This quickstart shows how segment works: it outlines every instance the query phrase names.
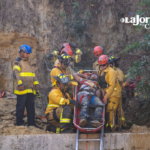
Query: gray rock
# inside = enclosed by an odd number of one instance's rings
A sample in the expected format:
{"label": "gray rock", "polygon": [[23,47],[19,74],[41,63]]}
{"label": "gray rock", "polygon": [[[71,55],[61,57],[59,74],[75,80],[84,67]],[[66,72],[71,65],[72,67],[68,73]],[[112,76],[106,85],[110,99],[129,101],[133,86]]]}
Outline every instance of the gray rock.
{"label": "gray rock", "polygon": [[4,112],[0,111],[0,116],[4,116]]}
{"label": "gray rock", "polygon": [[10,120],[14,119],[14,116],[13,115],[9,115],[7,116],[1,117],[1,119],[6,120]]}

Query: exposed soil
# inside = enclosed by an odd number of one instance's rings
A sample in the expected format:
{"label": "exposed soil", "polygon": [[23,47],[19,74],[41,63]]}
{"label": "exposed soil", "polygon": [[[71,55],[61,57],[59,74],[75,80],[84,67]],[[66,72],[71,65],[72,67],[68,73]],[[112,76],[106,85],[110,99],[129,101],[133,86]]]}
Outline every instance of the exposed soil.
{"label": "exposed soil", "polygon": [[14,135],[31,134],[49,134],[52,132],[46,131],[45,130],[45,129],[47,125],[47,121],[48,120],[39,118],[37,114],[39,110],[36,109],[36,114],[35,118],[36,125],[37,125],[42,128],[40,129],[36,128],[33,126],[27,126],[27,115],[28,114],[24,113],[24,117],[23,119],[26,126],[16,126],[16,99],[2,98],[0,98],[0,109],[1,107],[0,114],[0,135]]}

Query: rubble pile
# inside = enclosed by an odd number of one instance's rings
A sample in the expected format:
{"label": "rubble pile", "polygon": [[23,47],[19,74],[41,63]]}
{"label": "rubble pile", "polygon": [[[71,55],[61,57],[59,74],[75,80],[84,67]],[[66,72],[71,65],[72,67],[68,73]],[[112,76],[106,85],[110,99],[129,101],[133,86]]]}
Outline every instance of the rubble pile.
{"label": "rubble pile", "polygon": [[16,99],[2,98],[0,100],[0,108],[1,106],[0,113],[0,135],[16,135],[33,134],[46,134],[51,132],[45,131],[47,124],[47,120],[45,119],[37,118],[39,117],[35,116],[35,121],[37,126],[41,127],[42,129],[35,128],[34,126],[27,126],[27,113],[24,114],[24,119],[25,126],[16,126],[16,104],[17,100]]}

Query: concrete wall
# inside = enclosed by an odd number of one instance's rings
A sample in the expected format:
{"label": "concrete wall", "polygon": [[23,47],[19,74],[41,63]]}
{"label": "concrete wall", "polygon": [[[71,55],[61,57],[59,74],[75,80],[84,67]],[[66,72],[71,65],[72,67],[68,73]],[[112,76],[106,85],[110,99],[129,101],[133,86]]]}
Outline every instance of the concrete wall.
{"label": "concrete wall", "polygon": [[[0,150],[75,150],[76,134],[50,134],[48,135],[24,135],[4,136],[0,136]],[[114,133],[112,134],[105,134],[104,137],[104,150],[150,150],[150,134],[146,133]],[[83,142],[79,144],[79,150],[83,150],[87,148],[88,146],[88,150],[99,150],[99,142],[91,142],[85,143],[87,142]],[[101,136],[98,134],[92,134],[85,135],[87,134],[83,134],[79,136],[85,139],[88,135],[88,138],[95,138]]]}

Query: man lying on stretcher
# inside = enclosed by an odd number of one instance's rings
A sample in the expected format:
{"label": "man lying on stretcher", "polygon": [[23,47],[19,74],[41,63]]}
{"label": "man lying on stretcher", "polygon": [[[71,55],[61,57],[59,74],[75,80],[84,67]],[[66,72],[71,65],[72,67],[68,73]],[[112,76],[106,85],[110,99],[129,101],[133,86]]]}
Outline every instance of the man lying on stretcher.
{"label": "man lying on stretcher", "polygon": [[[88,80],[89,76],[88,75],[77,73],[73,73],[74,78],[79,84],[79,90],[77,94],[77,99],[79,103],[80,104],[81,104],[80,122],[80,126],[83,127],[87,124],[87,118],[89,115],[89,108],[88,106],[89,104],[94,105],[103,105],[103,104],[99,97],[100,97],[100,90],[98,90],[99,87],[97,82],[92,80],[93,79],[95,75],[93,74]],[[99,106],[100,107],[95,107],[94,117],[93,119],[90,123],[92,127],[96,127],[96,128],[102,125],[101,120],[103,108]]]}

